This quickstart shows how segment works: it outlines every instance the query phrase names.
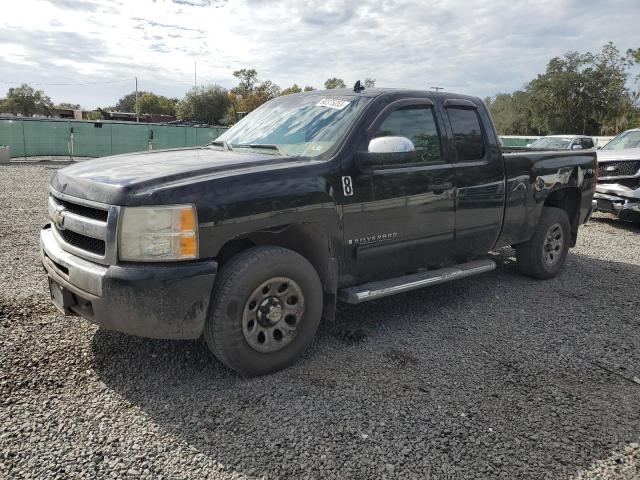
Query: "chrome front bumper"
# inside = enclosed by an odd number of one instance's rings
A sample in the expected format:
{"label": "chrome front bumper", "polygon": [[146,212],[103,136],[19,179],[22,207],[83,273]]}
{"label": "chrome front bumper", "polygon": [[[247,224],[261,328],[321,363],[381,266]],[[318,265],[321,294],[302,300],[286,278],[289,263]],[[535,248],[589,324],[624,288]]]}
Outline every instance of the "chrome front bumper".
{"label": "chrome front bumper", "polygon": [[204,327],[218,264],[212,260],[166,264],[135,264],[104,266],[80,258],[61,249],[52,229],[44,227],[40,236],[40,254],[43,265],[50,279],[72,294],[73,303],[64,309],[64,314],[79,315],[104,328],[143,337],[177,339],[194,339],[200,336]]}
{"label": "chrome front bumper", "polygon": [[612,213],[623,219],[640,220],[640,188],[634,190],[624,186],[616,184],[599,184],[593,197],[597,204],[597,210]]}

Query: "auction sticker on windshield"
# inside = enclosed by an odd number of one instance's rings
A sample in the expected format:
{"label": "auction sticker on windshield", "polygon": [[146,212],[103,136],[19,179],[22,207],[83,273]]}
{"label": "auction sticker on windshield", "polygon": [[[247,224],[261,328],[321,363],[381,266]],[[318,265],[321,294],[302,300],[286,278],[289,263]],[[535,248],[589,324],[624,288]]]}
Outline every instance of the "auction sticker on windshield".
{"label": "auction sticker on windshield", "polygon": [[324,98],[315,105],[321,107],[326,107],[340,110],[344,108],[349,105],[349,101],[340,100],[336,99]]}

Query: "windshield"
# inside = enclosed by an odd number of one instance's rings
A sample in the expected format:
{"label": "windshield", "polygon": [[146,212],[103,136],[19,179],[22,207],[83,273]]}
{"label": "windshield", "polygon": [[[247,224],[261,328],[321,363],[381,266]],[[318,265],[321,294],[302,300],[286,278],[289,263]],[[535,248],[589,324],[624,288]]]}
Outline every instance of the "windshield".
{"label": "windshield", "polygon": [[640,131],[634,130],[636,131],[628,131],[621,134],[614,138],[603,147],[602,150],[620,150],[634,148],[640,148]]}
{"label": "windshield", "polygon": [[548,137],[544,137],[536,140],[529,145],[530,148],[545,149],[567,149],[572,139],[568,138]]}
{"label": "windshield", "polygon": [[369,100],[361,96],[326,96],[314,94],[303,94],[280,97],[268,102],[252,112],[215,140],[232,148],[263,148],[267,151],[302,157],[316,157],[328,151],[343,135],[355,117]]}

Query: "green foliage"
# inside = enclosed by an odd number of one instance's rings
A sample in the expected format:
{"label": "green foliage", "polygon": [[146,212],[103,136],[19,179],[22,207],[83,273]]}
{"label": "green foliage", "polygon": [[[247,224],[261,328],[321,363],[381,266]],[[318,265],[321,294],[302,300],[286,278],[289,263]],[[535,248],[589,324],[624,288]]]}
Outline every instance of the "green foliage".
{"label": "green foliage", "polygon": [[234,93],[241,94],[245,94],[254,91],[254,87],[258,84],[257,71],[254,69],[241,69],[233,72],[233,76],[239,80],[239,85],[234,89]]}
{"label": "green foliage", "polygon": [[302,90],[297,84],[293,84],[292,86],[282,90],[281,95],[288,95],[302,92]]}
{"label": "green foliage", "polygon": [[325,89],[334,89],[345,88],[346,86],[345,82],[341,79],[334,77],[333,78],[327,79],[324,84]]}
{"label": "green foliage", "polygon": [[99,110],[94,110],[96,111],[91,111],[86,113],[86,116],[85,114],[87,120],[97,121],[98,120],[102,120],[103,118],[102,112]]}
{"label": "green foliage", "polygon": [[[229,105],[224,119],[224,123],[229,124],[235,123],[243,115],[257,108],[264,103],[283,94],[281,88],[276,84],[269,80],[258,83],[257,73],[255,69],[243,69],[233,73],[234,76],[240,80],[240,84],[229,92]],[[300,88],[295,85],[292,87]]]}
{"label": "green foliage", "polygon": [[306,92],[315,91],[316,89],[315,87],[311,86],[305,86],[304,88],[304,92]]}
{"label": "green foliage", "polygon": [[369,78],[365,78],[364,83],[364,87],[367,88],[374,88],[376,83],[376,79],[368,77]]}
{"label": "green foliage", "polygon": [[228,91],[224,88],[218,85],[205,86],[195,87],[188,91],[183,100],[177,105],[177,114],[180,119],[185,119],[201,121],[211,125],[219,124],[225,116],[230,104],[230,96]]}
{"label": "green foliage", "polygon": [[35,114],[46,115],[50,115],[53,108],[53,104],[50,98],[41,90],[35,90],[30,86],[23,83],[20,87],[10,88],[5,98],[2,102],[2,109],[14,114],[20,114],[24,116],[32,116]]}
{"label": "green foliage", "polygon": [[62,103],[56,104],[54,108],[58,110],[80,110],[81,106],[78,104],[68,103],[64,102]]}
{"label": "green foliage", "polygon": [[269,80],[265,80],[256,87],[254,92],[256,96],[261,100],[260,104],[277,97],[281,95],[281,89],[278,85],[274,83]]}
{"label": "green foliage", "polygon": [[531,96],[527,92],[517,91],[511,94],[498,94],[494,97],[485,100],[491,112],[494,122],[499,133],[506,135],[538,135],[544,133],[534,121],[532,114]]}
{"label": "green foliage", "polygon": [[[120,98],[115,107],[115,111],[124,112],[128,112],[132,113],[135,112],[136,92],[134,91]],[[142,91],[138,91],[138,97],[145,94],[150,92]]]}
{"label": "green foliage", "polygon": [[612,43],[607,43],[598,54],[570,52],[550,60],[545,71],[526,85],[524,90],[508,94],[499,94],[487,101],[499,133],[527,135],[532,134],[613,134],[633,126],[638,116],[637,94],[628,91],[629,69],[640,54],[632,50],[628,51],[626,56],[622,56],[619,51]]}
{"label": "green foliage", "polygon": [[139,96],[136,105],[136,111],[140,114],[171,115],[175,115],[178,102],[178,99],[171,99],[161,95],[157,95],[150,92],[146,92]]}

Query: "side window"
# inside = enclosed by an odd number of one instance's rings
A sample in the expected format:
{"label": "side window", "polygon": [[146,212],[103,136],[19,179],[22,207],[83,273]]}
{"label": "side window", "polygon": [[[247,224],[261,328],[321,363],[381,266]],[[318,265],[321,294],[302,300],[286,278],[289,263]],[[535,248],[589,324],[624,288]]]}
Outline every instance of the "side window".
{"label": "side window", "polygon": [[582,138],[582,147],[585,149],[590,149],[594,147],[593,142],[591,138]]}
{"label": "side window", "polygon": [[485,147],[479,118],[476,110],[450,107],[447,110],[453,132],[458,161],[465,161],[478,160],[484,158]]}
{"label": "side window", "polygon": [[418,161],[425,162],[435,162],[441,160],[440,140],[435,120],[433,108],[424,106],[409,106],[400,108],[390,113],[378,128],[373,137],[396,136],[401,136],[410,139],[413,143],[416,150]]}

